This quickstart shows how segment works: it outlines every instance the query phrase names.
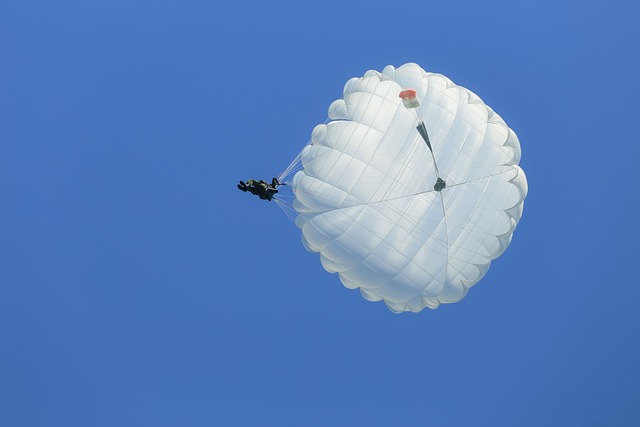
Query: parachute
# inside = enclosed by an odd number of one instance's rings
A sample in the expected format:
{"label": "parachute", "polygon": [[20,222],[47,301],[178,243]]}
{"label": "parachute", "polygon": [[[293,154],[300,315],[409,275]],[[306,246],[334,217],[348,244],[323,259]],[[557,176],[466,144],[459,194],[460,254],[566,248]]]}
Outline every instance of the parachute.
{"label": "parachute", "polygon": [[420,311],[426,307],[436,309],[440,304],[457,302],[485,275],[492,261],[504,252],[522,215],[528,185],[525,174],[518,165],[521,155],[519,140],[502,118],[473,93],[439,74],[426,72],[418,64],[409,63],[397,68],[386,66],[382,72],[368,71],[363,77],[350,79],[344,87],[343,97],[330,104],[328,121],[315,127],[310,141],[278,180],[292,191],[292,201],[279,196],[274,199],[284,207],[290,208],[306,249],[319,254],[324,269],[337,274],[346,288],[358,289],[366,300],[383,302],[395,313]]}

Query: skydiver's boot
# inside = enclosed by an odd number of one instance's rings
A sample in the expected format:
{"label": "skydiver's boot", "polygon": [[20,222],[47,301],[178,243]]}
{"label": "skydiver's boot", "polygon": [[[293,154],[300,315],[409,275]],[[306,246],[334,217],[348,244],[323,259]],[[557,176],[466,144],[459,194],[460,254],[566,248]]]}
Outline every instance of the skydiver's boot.
{"label": "skydiver's boot", "polygon": [[279,178],[273,177],[271,186],[275,188],[280,185],[281,185],[278,179]]}
{"label": "skydiver's boot", "polygon": [[241,191],[246,192],[247,190],[247,186],[245,182],[241,181],[239,181],[239,184],[237,186]]}

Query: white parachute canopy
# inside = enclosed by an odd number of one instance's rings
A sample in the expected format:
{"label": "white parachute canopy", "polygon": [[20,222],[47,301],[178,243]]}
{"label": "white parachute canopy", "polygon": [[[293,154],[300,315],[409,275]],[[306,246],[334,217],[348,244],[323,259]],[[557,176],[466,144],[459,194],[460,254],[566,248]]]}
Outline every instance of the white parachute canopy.
{"label": "white parachute canopy", "polygon": [[345,287],[359,290],[365,298],[371,301],[383,300],[392,312],[417,311],[461,300],[470,288],[484,276],[493,260],[502,254],[509,244],[522,212],[528,186],[524,172],[518,165],[521,153],[517,136],[494,111],[472,92],[453,83],[446,76],[426,72],[416,64],[409,63],[397,68],[388,65],[382,72],[368,71],[363,77],[350,79],[345,85],[342,99],[335,100],[329,108],[330,121],[315,128],[310,142],[279,179],[290,184],[295,197],[291,204],[296,214],[296,225],[301,229],[304,246],[310,251],[319,253],[323,267],[328,271],[337,273]]}

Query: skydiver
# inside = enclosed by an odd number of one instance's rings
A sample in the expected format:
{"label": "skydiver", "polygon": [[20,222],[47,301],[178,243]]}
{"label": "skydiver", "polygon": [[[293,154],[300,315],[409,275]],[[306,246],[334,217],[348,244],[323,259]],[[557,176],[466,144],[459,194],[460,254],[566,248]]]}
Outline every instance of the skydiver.
{"label": "skydiver", "polygon": [[248,191],[263,200],[267,200],[271,201],[276,193],[278,193],[277,187],[284,184],[280,183],[278,179],[274,177],[272,180],[271,185],[263,180],[259,180],[259,181],[251,179],[246,182],[240,181],[237,186],[241,191],[246,192]]}

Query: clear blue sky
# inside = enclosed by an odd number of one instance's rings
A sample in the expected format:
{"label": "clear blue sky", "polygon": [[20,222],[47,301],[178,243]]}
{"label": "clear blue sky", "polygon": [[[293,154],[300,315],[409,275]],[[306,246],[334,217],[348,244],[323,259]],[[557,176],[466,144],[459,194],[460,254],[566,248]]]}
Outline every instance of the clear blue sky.
{"label": "clear blue sky", "polygon": [[[0,4],[0,426],[391,426],[640,426],[640,292],[637,170],[640,85],[639,6],[634,1],[482,1],[320,2],[112,1],[20,1]],[[269,178],[283,170],[306,142],[349,77],[412,61],[430,71],[442,73],[481,96],[519,134],[530,191],[512,246],[462,302],[415,314],[394,315],[381,303],[369,303],[322,269],[317,255],[303,250],[298,230],[276,206],[241,193],[234,187],[238,179]]]}

